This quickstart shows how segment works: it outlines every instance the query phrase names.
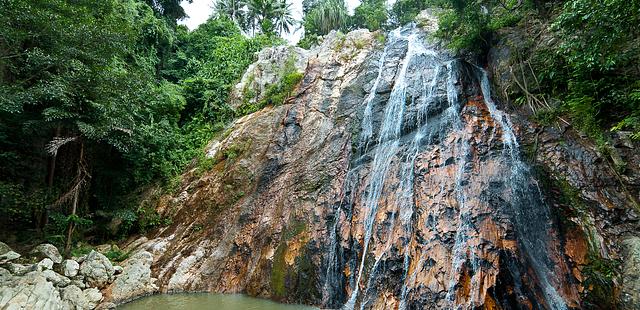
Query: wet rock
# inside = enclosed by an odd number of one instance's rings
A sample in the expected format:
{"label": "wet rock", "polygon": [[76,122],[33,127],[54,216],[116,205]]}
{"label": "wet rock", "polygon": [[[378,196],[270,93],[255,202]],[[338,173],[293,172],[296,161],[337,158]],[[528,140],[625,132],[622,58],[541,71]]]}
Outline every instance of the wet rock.
{"label": "wet rock", "polygon": [[113,281],[114,271],[113,265],[111,263],[103,254],[92,250],[87,256],[80,266],[79,272],[84,278],[87,284],[92,287],[103,288]]}
{"label": "wet rock", "polygon": [[[442,49],[438,43],[408,27],[395,32],[405,39],[395,40],[388,34],[384,44],[378,43],[375,34],[362,30],[343,35],[333,32],[307,58],[304,77],[292,100],[280,106],[269,107],[237,120],[224,136],[210,144],[209,155],[217,160],[210,172],[184,174],[182,187],[157,210],[171,215],[174,223],[127,245],[127,250],[150,252],[149,263],[124,264],[123,273],[108,289],[121,301],[133,296],[124,289],[139,281],[126,275],[139,274],[142,279],[157,277],[158,292],[185,291],[244,292],[254,296],[340,308],[357,289],[354,306],[368,309],[401,308],[504,308],[582,308],[582,269],[589,263],[586,254],[595,247],[603,257],[615,257],[615,250],[606,243],[625,232],[633,233],[633,213],[626,208],[637,189],[622,193],[600,154],[577,136],[569,136],[571,127],[541,129],[517,116],[507,114],[489,93],[483,71]],[[558,218],[571,212],[538,178],[528,161],[542,166],[555,179],[563,178],[590,207],[584,217]],[[515,81],[509,70],[515,50],[511,48],[493,51],[494,81],[514,92]],[[435,27],[435,20],[426,13],[421,24],[427,30]],[[537,153],[519,155],[529,144],[537,146]],[[631,152],[620,156],[626,162],[638,162]],[[526,39],[515,34],[508,39],[516,45]],[[400,124],[390,124],[385,118],[399,117]],[[398,109],[387,112],[392,97]],[[636,180],[633,173],[624,172],[630,183]],[[254,75],[264,69],[252,67]],[[559,226],[570,222],[571,229]],[[618,142],[618,148],[631,150]]]}
{"label": "wet rock", "polygon": [[40,244],[33,249],[30,253],[30,255],[35,257],[39,259],[48,258],[52,260],[54,264],[62,263],[62,257],[56,247],[50,244]]}

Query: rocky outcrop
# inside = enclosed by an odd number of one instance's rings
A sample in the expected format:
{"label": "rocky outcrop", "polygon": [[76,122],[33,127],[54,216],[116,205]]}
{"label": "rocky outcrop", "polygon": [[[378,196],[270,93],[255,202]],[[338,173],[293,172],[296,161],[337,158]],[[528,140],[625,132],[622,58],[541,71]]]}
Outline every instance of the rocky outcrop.
{"label": "rocky outcrop", "polygon": [[[207,152],[213,167],[205,172],[195,166],[184,175],[179,191],[161,199],[157,209],[162,215],[174,219],[172,224],[127,244],[128,250],[149,252],[153,257],[149,276],[144,268],[143,278],[155,278],[158,292],[196,291],[237,292],[289,302],[299,302],[327,307],[400,308],[582,308],[603,302],[593,298],[597,279],[611,280],[607,269],[620,252],[613,236],[635,233],[637,223],[631,203],[637,193],[632,172],[624,188],[616,185],[617,178],[601,155],[577,136],[564,140],[570,132],[538,125],[494,102],[485,71],[449,54],[425,34],[436,29],[434,16],[425,12],[418,23],[422,29],[405,28],[385,36],[361,30],[344,35],[332,33],[319,48],[309,51],[276,48],[263,52],[234,91],[234,100],[242,99],[247,90],[262,94],[265,86],[277,80],[276,68],[292,55],[301,62],[295,67],[305,75],[293,95],[281,106],[271,106],[237,120],[218,140],[212,142]],[[568,190],[598,212],[571,213]],[[630,151],[622,157],[632,163],[640,160]],[[141,294],[156,290],[153,283]],[[493,55],[511,55],[506,49]]]}
{"label": "rocky outcrop", "polygon": [[19,253],[13,251],[9,246],[2,242],[0,242],[0,265],[5,264],[12,261],[17,259],[20,258],[20,254],[17,254]]}
{"label": "rocky outcrop", "polygon": [[380,45],[373,34],[363,30],[343,35],[332,33],[317,50],[310,51],[305,76],[292,98],[293,103],[264,109],[236,121],[224,139],[213,143],[208,155],[214,162],[213,169],[199,176],[196,168],[185,175],[183,185],[174,198],[165,199],[158,210],[175,219],[175,224],[157,231],[149,240],[137,240],[127,249],[142,249],[154,254],[153,272],[161,292],[188,291],[246,292],[252,295],[287,300],[296,300],[319,304],[321,300],[317,269],[322,260],[321,252],[329,234],[326,220],[332,216],[334,203],[350,159],[352,124],[350,118],[358,113],[358,106],[366,92],[359,82],[372,51]]}
{"label": "rocky outcrop", "polygon": [[264,49],[257,54],[257,61],[251,65],[249,67],[238,84],[233,89],[230,98],[230,106],[235,109],[244,104],[254,104],[264,98],[270,86],[278,84],[289,70],[293,72],[304,73],[306,69],[309,51],[303,49],[298,47],[288,46],[277,46]]}
{"label": "rocky outcrop", "polygon": [[[62,260],[58,263],[54,263],[49,257],[58,252],[52,244],[38,246],[32,253],[43,253],[42,249],[46,249],[47,257],[34,264],[29,259],[0,263],[0,309],[93,309],[97,308],[106,309],[113,308],[118,304],[155,292],[158,288],[154,285],[155,279],[151,277],[152,254],[145,252],[131,253],[131,257],[122,263],[122,267],[113,265],[106,256],[96,251],[92,251],[88,254],[78,258]],[[9,247],[2,243],[2,249],[7,253],[13,252]]]}

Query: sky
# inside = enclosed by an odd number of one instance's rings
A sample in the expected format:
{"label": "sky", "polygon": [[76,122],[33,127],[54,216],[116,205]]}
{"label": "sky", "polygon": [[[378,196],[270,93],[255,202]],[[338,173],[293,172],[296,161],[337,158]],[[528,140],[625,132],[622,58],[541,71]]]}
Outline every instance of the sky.
{"label": "sky", "polygon": [[[191,4],[183,0],[181,4],[189,17],[179,22],[181,24],[186,25],[189,29],[193,30],[199,25],[205,22],[212,13],[213,0],[193,0]],[[298,21],[302,19],[302,0],[287,0],[287,2],[292,4],[292,15]],[[303,29],[299,29],[294,32],[284,36],[291,44],[296,44],[302,35]],[[346,0],[348,11],[352,13],[354,8],[359,5],[360,1],[358,0]]]}

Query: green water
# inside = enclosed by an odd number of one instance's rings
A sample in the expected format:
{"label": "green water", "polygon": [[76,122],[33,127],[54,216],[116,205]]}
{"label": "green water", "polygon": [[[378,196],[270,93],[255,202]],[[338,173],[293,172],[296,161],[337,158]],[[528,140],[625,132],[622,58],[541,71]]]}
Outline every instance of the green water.
{"label": "green water", "polygon": [[150,309],[154,310],[177,309],[192,309],[196,310],[201,309],[224,310],[313,310],[317,310],[317,308],[307,306],[282,304],[268,300],[255,298],[239,294],[234,294],[226,295],[220,294],[194,293],[192,294],[180,294],[156,295],[142,298],[118,307],[119,310],[145,310]]}

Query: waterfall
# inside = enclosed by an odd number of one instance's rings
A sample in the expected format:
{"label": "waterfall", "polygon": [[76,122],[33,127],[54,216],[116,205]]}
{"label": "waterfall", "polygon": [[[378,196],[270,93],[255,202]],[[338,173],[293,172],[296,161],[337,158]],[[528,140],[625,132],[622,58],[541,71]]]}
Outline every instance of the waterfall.
{"label": "waterfall", "polygon": [[[413,24],[391,32],[377,62],[375,80],[363,102],[364,108],[357,151],[358,158],[348,172],[343,190],[345,194],[335,211],[335,221],[330,231],[328,256],[324,286],[324,303],[331,299],[340,268],[338,261],[339,227],[349,224],[363,234],[354,238],[352,248],[359,252],[350,259],[351,292],[342,308],[352,310],[358,305],[362,309],[377,299],[376,278],[385,274],[381,267],[386,259],[400,256],[402,260],[402,287],[397,297],[399,309],[406,309],[411,302],[410,297],[415,288],[418,270],[409,266],[423,266],[431,258],[412,247],[416,229],[429,223],[416,222],[415,184],[417,159],[428,147],[445,146],[458,166],[451,181],[457,214],[455,232],[452,239],[450,269],[445,298],[451,308],[461,307],[474,308],[473,299],[468,299],[465,305],[456,299],[460,273],[469,268],[471,290],[482,288],[482,263],[471,249],[470,238],[476,228],[472,218],[475,205],[469,202],[467,180],[469,160],[472,156],[471,134],[465,132],[465,122],[461,113],[463,106],[461,81],[466,67],[476,82],[490,116],[501,134],[497,137],[502,143],[502,151],[496,155],[499,163],[508,168],[501,175],[504,192],[508,193],[508,208],[520,248],[537,277],[547,305],[550,309],[567,309],[564,301],[553,286],[553,271],[546,246],[551,226],[549,212],[525,163],[520,159],[518,142],[509,116],[498,109],[491,96],[488,75],[480,68],[471,66],[451,56],[435,43],[429,43],[423,32]],[[381,95],[378,89],[396,62],[398,67],[390,93]],[[440,140],[455,131],[461,137],[445,144]],[[399,46],[406,46],[403,56],[394,55],[392,51]],[[342,212],[348,213],[347,220],[351,223],[340,222]],[[380,214],[381,199],[385,201],[386,213]],[[399,238],[394,239],[394,231],[400,231]],[[375,109],[376,104],[384,105],[384,109]]]}

